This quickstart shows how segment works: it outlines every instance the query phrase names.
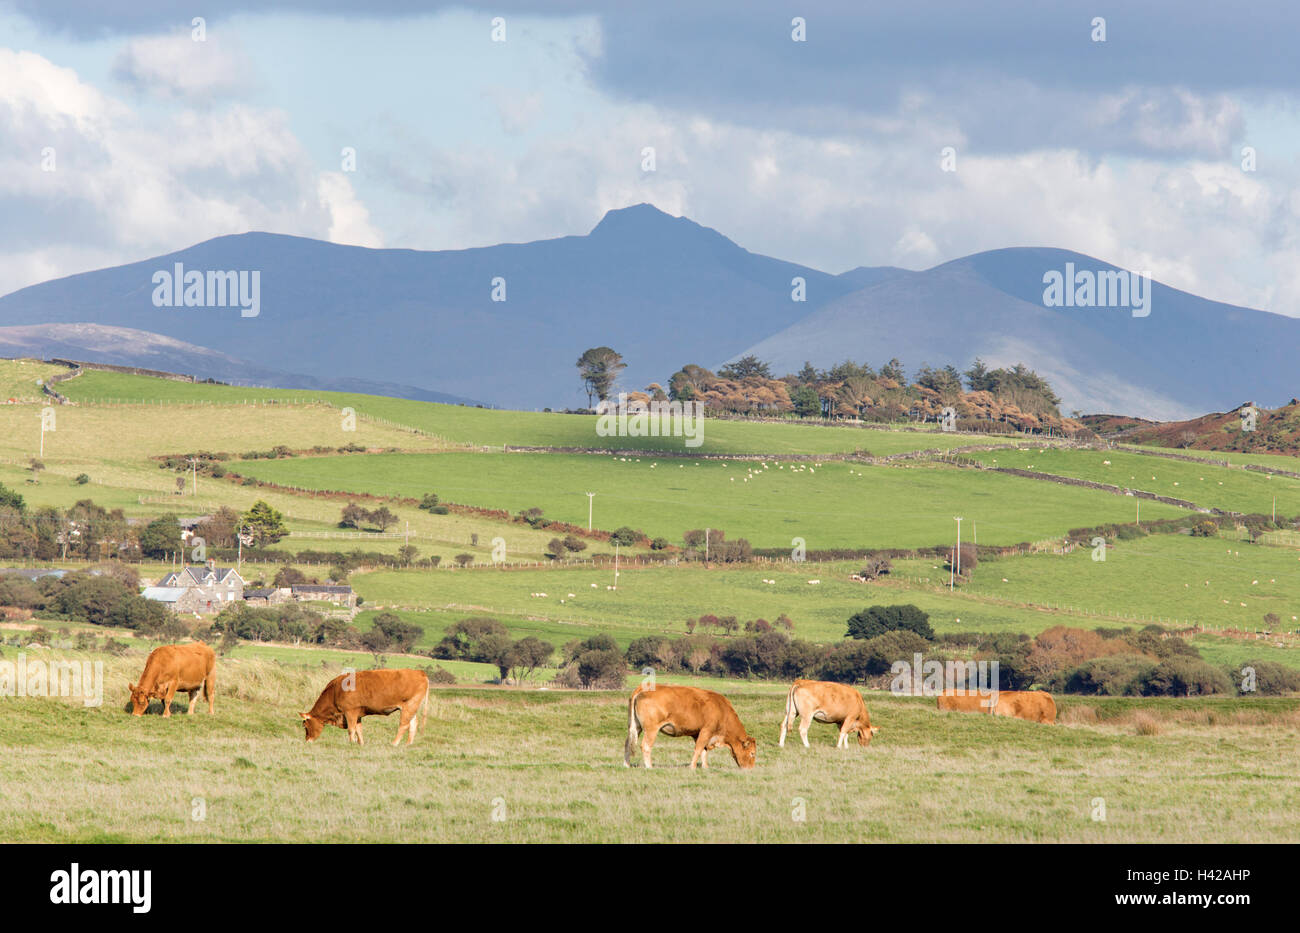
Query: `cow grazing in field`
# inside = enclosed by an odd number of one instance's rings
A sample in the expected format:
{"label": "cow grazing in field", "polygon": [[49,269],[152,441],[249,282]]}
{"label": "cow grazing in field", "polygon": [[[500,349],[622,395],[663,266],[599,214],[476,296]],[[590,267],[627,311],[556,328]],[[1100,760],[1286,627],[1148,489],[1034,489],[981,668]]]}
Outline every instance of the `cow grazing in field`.
{"label": "cow grazing in field", "polygon": [[1057,713],[1054,701],[1049,693],[1042,691],[999,691],[995,694],[984,695],[974,691],[946,691],[937,698],[937,708],[942,711],[976,712],[1018,718],[1041,723],[1055,723]]}
{"label": "cow grazing in field", "polygon": [[639,687],[629,700],[628,735],[625,745],[625,766],[630,768],[633,749],[640,741],[645,768],[651,768],[651,750],[658,732],[671,736],[690,736],[697,740],[689,768],[694,769],[698,760],[707,769],[707,750],[725,745],[730,749],[737,764],[742,768],[753,768],[756,757],[756,740],[749,736],[729,701],[719,693],[694,687],[661,685],[653,688]]}
{"label": "cow grazing in field", "polygon": [[349,740],[364,745],[360,721],[365,715],[388,715],[397,710],[401,711],[399,729],[392,745],[400,744],[403,733],[407,734],[407,745],[413,744],[417,726],[417,710],[423,713],[421,725],[427,724],[429,682],[424,672],[412,669],[381,669],[347,672],[331,680],[324,689],[310,712],[300,714],[305,730],[306,741],[311,742],[320,736],[327,724],[348,729]]}
{"label": "cow grazing in field", "polygon": [[860,746],[867,747],[879,728],[872,726],[863,698],[857,690],[845,684],[799,679],[793,683],[787,697],[785,714],[781,726],[779,746],[783,747],[787,731],[799,719],[799,733],[805,747],[809,746],[807,735],[810,724],[815,721],[840,725],[837,747],[847,748],[850,733],[856,732]]}
{"label": "cow grazing in field", "polygon": [[163,703],[163,717],[170,717],[172,700],[177,691],[188,693],[190,698],[188,714],[193,714],[200,689],[209,705],[209,713],[214,714],[215,676],[215,655],[212,649],[200,641],[190,644],[161,646],[153,650],[148,657],[139,684],[128,684],[131,698],[133,716],[140,716],[145,713],[152,698],[160,698]]}

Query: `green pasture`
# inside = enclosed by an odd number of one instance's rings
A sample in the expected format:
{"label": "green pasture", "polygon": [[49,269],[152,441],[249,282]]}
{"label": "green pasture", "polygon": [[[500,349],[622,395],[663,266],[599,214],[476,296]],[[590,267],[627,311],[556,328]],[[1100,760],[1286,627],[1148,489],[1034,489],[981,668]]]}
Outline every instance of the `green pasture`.
{"label": "green pasture", "polygon": [[[589,492],[594,492],[593,525],[607,530],[626,525],[679,543],[685,530],[707,526],[721,529],[731,538],[746,537],[754,547],[791,548],[795,537],[804,539],[807,549],[934,546],[956,538],[955,515],[965,516],[964,531],[984,544],[1012,544],[1052,538],[1078,526],[1131,520],[1134,499],[1104,492],[990,473],[935,466],[895,467],[836,462],[813,465],[755,461],[681,460],[593,455],[447,453],[443,454],[378,454],[365,457],[309,457],[239,463],[237,471],[274,483],[306,489],[341,490],[417,498],[430,490],[450,502],[517,511],[539,506],[551,520],[586,525]],[[1143,516],[1153,519],[1187,514],[1184,509],[1146,502]]]}
{"label": "green pasture", "polygon": [[[337,728],[307,746],[297,717],[337,668],[306,668],[239,659],[221,662],[216,715],[129,717],[116,702],[86,708],[78,699],[6,698],[0,740],[11,753],[0,757],[0,836],[11,842],[709,842],[1033,842],[1289,842],[1300,832],[1294,750],[1297,733],[1296,700],[1106,701],[1062,704],[1062,721],[1052,726],[935,710],[931,700],[866,694],[878,734],[868,748],[835,749],[832,727],[813,726],[810,748],[775,745],[783,706],[780,693],[735,684],[727,693],[758,748],[757,766],[742,773],[721,749],[710,756],[710,770],[688,771],[691,741],[660,736],[654,745],[654,770],[623,768],[627,692],[450,687],[432,691],[427,723],[412,746],[390,747],[397,717],[367,717],[364,746],[351,745]],[[109,683],[134,676],[135,660],[105,658]],[[313,805],[328,786],[328,805]]]}
{"label": "green pasture", "polygon": [[[1191,501],[1199,506],[1239,512],[1271,514],[1275,496],[1278,515],[1290,517],[1300,514],[1300,479],[1218,466],[1206,463],[1194,463],[1114,450],[1032,448],[977,452],[970,455],[989,465],[1072,477]],[[1147,517],[1149,503],[1142,502],[1143,517]]]}
{"label": "green pasture", "polygon": [[682,437],[603,437],[598,434],[596,416],[538,412],[494,410],[349,393],[241,387],[179,382],[148,377],[92,371],[67,382],[65,392],[71,399],[92,404],[97,400],[161,404],[173,403],[233,405],[270,400],[301,403],[318,400],[337,407],[353,407],[362,423],[368,418],[382,419],[426,431],[453,443],[481,446],[546,446],[657,450],[684,453],[745,453],[786,454],[850,453],[860,449],[883,455],[921,449],[1008,442],[1007,437],[943,433],[932,430],[908,431],[855,427],[704,420],[700,447],[686,448]]}

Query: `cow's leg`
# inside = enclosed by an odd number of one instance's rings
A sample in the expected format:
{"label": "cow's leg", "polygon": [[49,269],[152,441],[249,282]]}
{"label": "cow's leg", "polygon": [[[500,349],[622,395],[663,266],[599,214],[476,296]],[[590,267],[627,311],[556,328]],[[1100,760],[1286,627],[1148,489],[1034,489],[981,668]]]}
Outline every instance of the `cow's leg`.
{"label": "cow's leg", "polygon": [[165,687],[163,700],[164,708],[164,717],[167,718],[171,716],[171,704],[177,690],[177,685],[174,680]]}
{"label": "cow's leg", "polygon": [[792,724],[792,718],[794,714],[794,710],[787,710],[783,718],[781,723],[778,747],[784,747],[784,743],[788,729]]}
{"label": "cow's leg", "polygon": [[[710,737],[707,732],[701,731],[697,737],[695,748],[690,765],[690,769],[694,770],[699,759],[706,753]],[[707,770],[707,758],[705,761],[705,767]]]}
{"label": "cow's leg", "polygon": [[214,715],[215,679],[215,672],[210,672],[205,679],[203,686],[204,696],[208,702],[210,715]]}
{"label": "cow's leg", "polygon": [[813,718],[813,712],[805,712],[800,716],[799,731],[800,737],[804,746],[809,748],[808,731]]}
{"label": "cow's leg", "polygon": [[196,686],[194,689],[186,691],[188,693],[190,700],[189,706],[187,711],[187,715],[193,715],[195,706],[199,697],[200,687]]}
{"label": "cow's leg", "polygon": [[[410,722],[408,728],[408,738],[407,745],[412,745],[416,734],[419,717],[418,713],[419,709],[418,703],[413,702],[410,711]],[[399,739],[401,734],[399,730]]]}
{"label": "cow's leg", "polygon": [[658,723],[650,723],[642,723],[643,729],[641,743],[643,755],[643,763],[645,768],[652,769],[651,756],[651,750],[658,732]]}
{"label": "cow's leg", "polygon": [[841,725],[837,741],[837,748],[848,748],[848,739],[850,728],[850,720],[845,720]]}
{"label": "cow's leg", "polygon": [[344,718],[350,742],[360,742],[359,720],[355,712],[351,711],[344,711]]}
{"label": "cow's leg", "polygon": [[399,711],[399,727],[395,738],[391,745],[396,746],[400,743],[404,733],[408,733],[408,745],[413,739],[413,732],[411,731],[414,724],[414,720],[408,707],[404,704]]}
{"label": "cow's leg", "polygon": [[707,750],[703,750],[700,755],[700,760],[702,767],[706,770],[708,769],[707,758]]}

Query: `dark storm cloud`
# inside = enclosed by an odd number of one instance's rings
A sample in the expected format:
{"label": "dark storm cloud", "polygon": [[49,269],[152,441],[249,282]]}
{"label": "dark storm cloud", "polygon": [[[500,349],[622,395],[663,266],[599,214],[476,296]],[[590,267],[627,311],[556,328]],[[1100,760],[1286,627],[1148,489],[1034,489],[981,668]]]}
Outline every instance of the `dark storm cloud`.
{"label": "dark storm cloud", "polygon": [[[1300,80],[1290,42],[1300,28],[1300,4],[1271,0],[1235,10],[1211,3],[994,0],[983,2],[917,0],[889,5],[816,2],[597,3],[590,0],[511,0],[487,4],[446,4],[383,0],[363,4],[338,0],[288,0],[275,10],[384,18],[449,9],[474,9],[486,17],[524,13],[545,16],[596,15],[602,24],[603,53],[590,64],[593,79],[615,97],[699,112],[716,119],[815,134],[880,132],[880,121],[919,119],[953,126],[967,144],[982,151],[1013,151],[1036,146],[1072,146],[1092,150],[1221,155],[1240,130],[1240,117],[1221,95],[1252,91],[1293,90]],[[193,15],[206,15],[210,25],[226,15],[264,10],[264,4],[243,0],[213,6],[172,0],[9,0],[18,10],[48,27],[80,35],[155,31],[187,24]],[[807,21],[807,43],[791,42],[791,19],[799,15]],[[1107,42],[1093,42],[1092,19],[1105,16]]]}

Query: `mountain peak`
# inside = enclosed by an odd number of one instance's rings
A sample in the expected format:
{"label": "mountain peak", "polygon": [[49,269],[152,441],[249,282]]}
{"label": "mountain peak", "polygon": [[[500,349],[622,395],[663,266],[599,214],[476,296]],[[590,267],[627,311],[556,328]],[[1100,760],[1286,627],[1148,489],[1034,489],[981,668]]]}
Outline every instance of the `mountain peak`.
{"label": "mountain peak", "polygon": [[635,205],[609,210],[592,230],[589,235],[593,237],[620,236],[634,236],[697,235],[704,233],[724,239],[722,235],[685,217],[671,215],[651,204],[643,202]]}

